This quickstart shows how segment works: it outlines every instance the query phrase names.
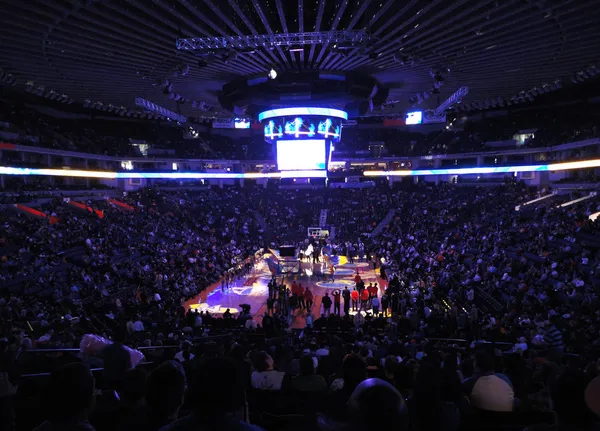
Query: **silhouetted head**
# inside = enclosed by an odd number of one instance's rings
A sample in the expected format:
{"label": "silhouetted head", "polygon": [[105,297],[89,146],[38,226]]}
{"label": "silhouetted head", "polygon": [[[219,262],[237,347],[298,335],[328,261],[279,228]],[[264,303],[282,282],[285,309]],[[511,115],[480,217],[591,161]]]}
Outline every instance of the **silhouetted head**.
{"label": "silhouetted head", "polygon": [[408,409],[402,395],[390,384],[380,379],[372,378],[364,381],[358,385],[352,394],[348,402],[348,409],[352,428],[357,431],[388,428],[390,424],[394,424],[394,431],[401,431],[408,430]]}
{"label": "silhouetted head", "polygon": [[48,410],[49,418],[52,423],[63,423],[86,419],[93,408],[95,404],[95,380],[88,366],[81,363],[78,362],[65,365],[52,372],[50,378],[45,394],[46,399],[44,403]]}

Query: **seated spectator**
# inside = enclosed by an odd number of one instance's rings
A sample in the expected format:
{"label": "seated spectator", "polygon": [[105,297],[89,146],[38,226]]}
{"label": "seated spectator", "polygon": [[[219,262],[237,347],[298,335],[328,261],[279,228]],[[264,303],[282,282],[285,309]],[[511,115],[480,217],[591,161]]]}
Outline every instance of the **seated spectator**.
{"label": "seated spectator", "polygon": [[247,419],[245,391],[238,370],[233,362],[227,358],[212,357],[201,361],[198,366],[198,371],[195,375],[188,391],[187,401],[193,410],[192,414],[176,421],[162,428],[161,431],[225,430],[246,431],[259,431],[260,428],[245,422]]}
{"label": "seated spectator", "polygon": [[573,430],[592,431],[599,430],[598,417],[593,414],[590,403],[586,399],[586,388],[587,380],[582,372],[574,370],[567,370],[552,384],[551,391],[552,402],[557,421],[557,425],[540,425],[528,427],[525,431],[569,431]]}
{"label": "seated spectator", "polygon": [[102,356],[104,365],[103,376],[107,389],[112,389],[117,390],[119,389],[126,374],[132,367],[130,354],[123,344],[126,336],[120,331],[116,331],[114,338],[113,343],[105,347],[102,351]]}
{"label": "seated spectator", "polygon": [[286,376],[284,372],[276,371],[274,368],[274,362],[271,356],[262,350],[254,356],[253,365],[255,370],[251,376],[251,382],[252,388],[262,390],[281,390]]}
{"label": "seated spectator", "polygon": [[470,399],[473,406],[483,410],[503,412],[508,412],[513,411],[514,403],[514,392],[511,384],[507,377],[501,374],[494,373],[494,360],[491,354],[484,351],[480,351],[476,353],[475,364],[475,375],[463,382],[464,389]]}
{"label": "seated spectator", "polygon": [[173,358],[181,363],[185,363],[190,361],[194,359],[195,355],[191,352],[192,346],[191,342],[190,342],[186,340],[181,343],[181,351],[177,352]]}
{"label": "seated spectator", "polygon": [[411,421],[419,431],[452,430],[457,430],[460,424],[460,415],[457,406],[451,402],[444,402],[442,395],[443,382],[442,375],[438,366],[432,363],[426,362],[421,365],[417,374],[413,397],[409,401],[409,406],[411,413]]}
{"label": "seated spectator", "polygon": [[300,374],[292,379],[292,389],[301,392],[325,392],[327,389],[327,384],[322,376],[315,374],[315,368],[313,358],[314,357],[307,355],[300,357]]}
{"label": "seated spectator", "polygon": [[346,404],[355,388],[363,381],[367,378],[367,365],[365,361],[360,355],[354,354],[349,354],[344,358],[342,366],[342,377],[333,381],[330,388],[330,402],[331,414],[337,418],[342,418],[345,416]]}
{"label": "seated spectator", "polygon": [[395,375],[398,368],[399,362],[397,357],[392,355],[388,355],[383,361],[383,369],[384,377],[385,381],[386,381],[394,386],[395,384]]}
{"label": "seated spectator", "polygon": [[8,430],[12,429],[14,418],[13,399],[17,392],[18,388],[19,373],[10,351],[8,350],[9,344],[7,340],[3,339],[0,342],[0,428]]}
{"label": "seated spectator", "polygon": [[408,409],[402,396],[391,384],[379,379],[373,378],[364,381],[357,386],[353,392],[348,403],[348,410],[350,422],[350,428],[357,431],[381,429],[385,429],[392,425],[394,431],[400,431],[409,430],[409,418]]}
{"label": "seated spectator", "polygon": [[139,424],[128,429],[138,429],[141,431],[155,431],[166,425],[170,424],[177,419],[180,409],[183,404],[186,384],[186,378],[185,373],[181,364],[175,361],[166,361],[150,373],[147,380],[145,397],[146,403],[146,412],[141,424]]}
{"label": "seated spectator", "polygon": [[52,372],[44,397],[44,406],[47,412],[48,420],[37,427],[34,431],[51,431],[55,430],[66,431],[95,431],[89,422],[88,417],[94,408],[95,400],[95,380],[88,367],[81,363],[72,363],[61,367]]}
{"label": "seated spectator", "polygon": [[144,396],[147,374],[145,370],[138,368],[134,368],[126,373],[119,391],[107,391],[97,398],[97,403],[96,408],[91,418],[91,422],[97,431],[107,431],[116,429],[118,424],[120,429],[129,429],[130,424],[136,424],[139,417],[143,417],[144,413]]}

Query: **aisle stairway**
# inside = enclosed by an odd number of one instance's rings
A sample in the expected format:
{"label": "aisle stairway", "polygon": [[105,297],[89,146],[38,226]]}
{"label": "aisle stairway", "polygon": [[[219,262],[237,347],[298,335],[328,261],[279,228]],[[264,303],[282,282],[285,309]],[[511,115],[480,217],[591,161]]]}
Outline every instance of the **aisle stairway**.
{"label": "aisle stairway", "polygon": [[319,226],[321,227],[325,227],[327,223],[327,218],[328,210],[326,209],[321,209],[319,221]]}
{"label": "aisle stairway", "polygon": [[372,232],[371,234],[372,238],[374,238],[378,236],[386,226],[390,223],[396,212],[396,209],[391,209],[385,217],[375,228]]}

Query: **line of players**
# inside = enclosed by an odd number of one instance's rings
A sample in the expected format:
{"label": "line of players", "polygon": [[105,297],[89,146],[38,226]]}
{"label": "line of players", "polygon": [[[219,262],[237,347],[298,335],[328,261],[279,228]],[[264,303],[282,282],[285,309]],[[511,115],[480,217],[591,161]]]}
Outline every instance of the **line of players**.
{"label": "line of players", "polygon": [[[342,290],[336,289],[322,297],[323,314],[328,317],[331,312],[331,306],[334,306],[333,314],[340,315],[342,298],[344,305],[344,314],[349,315],[351,306],[353,312],[367,311],[372,310],[373,315],[379,315],[380,307],[385,318],[388,314],[389,300],[384,291],[381,301],[378,297],[379,288],[377,283],[370,283],[367,287],[358,273],[354,276],[355,287],[351,292],[347,286]],[[278,283],[276,277],[273,277],[268,284],[267,313],[271,315],[279,312],[286,316],[290,315],[297,309],[311,313],[314,302],[314,296],[309,287],[305,288],[294,280],[290,289],[282,282]]]}

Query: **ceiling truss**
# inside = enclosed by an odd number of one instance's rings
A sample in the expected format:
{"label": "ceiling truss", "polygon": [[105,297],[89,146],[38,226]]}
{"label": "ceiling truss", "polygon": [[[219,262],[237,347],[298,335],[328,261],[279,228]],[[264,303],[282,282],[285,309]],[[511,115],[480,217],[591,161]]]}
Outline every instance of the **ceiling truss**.
{"label": "ceiling truss", "polygon": [[216,37],[192,38],[178,38],[176,41],[176,47],[180,50],[204,50],[227,49],[241,49],[282,46],[289,47],[330,43],[351,44],[355,44],[366,43],[370,38],[365,31],[360,30],[358,31],[334,31],[269,34],[246,36]]}
{"label": "ceiling truss", "polygon": [[[183,115],[231,115],[219,109],[206,114],[193,106],[218,106],[218,90],[229,80],[265,73],[273,67],[280,73],[305,70],[356,71],[371,74],[390,89],[390,100],[397,100],[396,109],[412,109],[410,97],[430,90],[434,83],[430,74],[431,68],[444,67],[451,69],[438,93],[423,102],[419,109],[434,109],[461,87],[468,86],[470,91],[462,103],[513,98],[532,89],[579,79],[578,73],[600,65],[600,0],[406,0],[359,0],[355,1],[323,0],[86,0],[0,0],[0,68],[14,77],[18,89],[29,82],[81,102],[86,99],[136,109],[135,98],[140,97]],[[223,56],[202,57],[210,50],[252,49],[264,46],[273,49],[256,49],[254,53],[225,61]],[[172,80],[174,90],[190,102],[179,106],[154,83],[165,79]],[[174,66],[184,63],[190,66],[190,73],[173,77]],[[350,49],[337,49],[335,41],[351,45]]]}

